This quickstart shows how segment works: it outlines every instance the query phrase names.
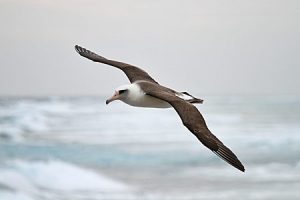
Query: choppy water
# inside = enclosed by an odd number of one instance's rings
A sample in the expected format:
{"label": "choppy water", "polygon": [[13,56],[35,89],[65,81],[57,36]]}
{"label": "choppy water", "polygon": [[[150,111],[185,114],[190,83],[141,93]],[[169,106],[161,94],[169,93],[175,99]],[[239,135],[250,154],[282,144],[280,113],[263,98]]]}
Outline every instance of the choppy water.
{"label": "choppy water", "polygon": [[204,97],[205,101],[203,105],[198,106],[213,133],[235,152],[246,167],[246,173],[242,173],[227,164],[201,145],[182,125],[175,111],[171,109],[161,109],[133,108],[121,103],[116,103],[106,106],[102,97],[61,98],[57,97],[33,98],[0,98],[0,200],[53,200],[134,199],[138,200],[215,199],[245,200],[250,199],[300,199],[300,97],[291,96],[269,97]]}

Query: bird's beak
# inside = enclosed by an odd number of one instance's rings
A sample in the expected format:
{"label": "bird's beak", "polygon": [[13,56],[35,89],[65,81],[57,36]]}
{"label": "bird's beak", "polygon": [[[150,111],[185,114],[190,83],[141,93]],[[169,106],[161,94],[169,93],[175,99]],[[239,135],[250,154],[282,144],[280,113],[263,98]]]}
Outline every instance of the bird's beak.
{"label": "bird's beak", "polygon": [[106,105],[115,100],[118,100],[120,96],[118,91],[116,91],[114,95],[110,98],[106,100]]}

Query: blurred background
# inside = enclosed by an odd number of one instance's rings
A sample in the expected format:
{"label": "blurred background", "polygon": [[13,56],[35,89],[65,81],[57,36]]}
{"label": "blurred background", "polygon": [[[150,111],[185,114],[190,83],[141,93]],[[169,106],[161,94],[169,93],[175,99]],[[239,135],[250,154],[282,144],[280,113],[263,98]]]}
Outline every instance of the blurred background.
{"label": "blurred background", "polygon": [[[289,0],[218,1],[213,0],[187,1],[138,1],[130,0],[118,1],[86,0],[61,1],[39,0],[0,0],[0,184],[0,200],[29,200],[60,199],[64,200],[107,199],[165,200],[173,199],[300,199],[300,89],[300,62],[298,57],[300,42],[300,2]],[[120,71],[111,67],[94,63],[79,56],[74,49],[75,43],[109,58],[140,66],[160,83],[180,91],[186,91],[205,100],[203,105],[198,106],[212,132],[234,151],[246,167],[246,172],[242,173],[230,166],[206,149],[183,125],[173,109],[157,109],[135,108],[119,102],[106,106],[105,99],[112,95],[117,86],[128,83],[126,76]]]}

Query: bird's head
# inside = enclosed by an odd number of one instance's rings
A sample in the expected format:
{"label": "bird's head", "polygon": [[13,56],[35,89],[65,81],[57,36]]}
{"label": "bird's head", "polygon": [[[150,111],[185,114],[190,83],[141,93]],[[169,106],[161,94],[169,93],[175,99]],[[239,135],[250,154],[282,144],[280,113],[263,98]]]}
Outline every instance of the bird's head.
{"label": "bird's head", "polygon": [[126,86],[122,86],[118,88],[115,91],[114,95],[110,98],[106,100],[106,104],[108,104],[113,101],[116,100],[123,100],[127,97],[129,90],[130,89]]}

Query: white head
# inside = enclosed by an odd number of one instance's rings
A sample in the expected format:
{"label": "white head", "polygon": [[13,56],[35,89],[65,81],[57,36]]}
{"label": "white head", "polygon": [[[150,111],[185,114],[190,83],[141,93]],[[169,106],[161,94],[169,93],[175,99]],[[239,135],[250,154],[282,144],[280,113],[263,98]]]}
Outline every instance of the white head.
{"label": "white head", "polygon": [[110,98],[106,100],[106,104],[108,104],[113,101],[116,100],[120,100],[122,101],[126,99],[128,95],[130,87],[130,85],[123,85],[119,87],[115,90],[115,91],[114,95]]}

